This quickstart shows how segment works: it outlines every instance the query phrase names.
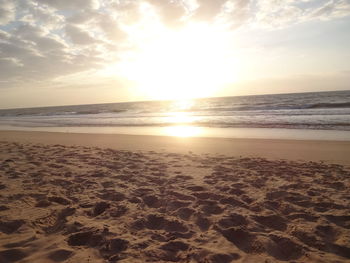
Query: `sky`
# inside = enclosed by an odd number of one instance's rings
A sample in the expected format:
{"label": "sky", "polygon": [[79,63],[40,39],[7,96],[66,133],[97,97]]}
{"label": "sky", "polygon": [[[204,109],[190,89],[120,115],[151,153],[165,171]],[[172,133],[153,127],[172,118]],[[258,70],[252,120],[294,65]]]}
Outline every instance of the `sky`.
{"label": "sky", "polygon": [[350,88],[350,0],[175,0],[0,0],[0,108],[30,107],[163,99],[186,99],[196,97],[227,96],[337,90],[346,90]]}

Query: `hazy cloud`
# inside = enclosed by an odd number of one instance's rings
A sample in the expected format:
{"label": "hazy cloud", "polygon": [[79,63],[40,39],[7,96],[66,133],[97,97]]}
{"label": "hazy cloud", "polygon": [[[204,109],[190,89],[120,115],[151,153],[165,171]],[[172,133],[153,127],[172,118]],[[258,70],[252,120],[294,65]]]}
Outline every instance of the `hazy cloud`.
{"label": "hazy cloud", "polygon": [[61,10],[74,9],[74,10],[91,9],[98,9],[100,6],[100,2],[97,0],[48,0],[36,0],[36,2],[48,5]]}
{"label": "hazy cloud", "polygon": [[[290,0],[262,0],[257,2],[258,10],[256,14],[256,21],[255,26],[258,27],[282,28],[288,26],[317,19],[320,20],[329,20],[350,15],[350,0],[333,0],[326,2],[322,1],[302,0],[304,1]],[[304,4],[310,2],[308,6]]]}
{"label": "hazy cloud", "polygon": [[218,16],[224,24],[227,24],[231,29],[235,29],[240,27],[240,26],[249,24],[252,19],[251,14],[251,9],[252,1],[250,0],[230,0],[225,2],[222,8],[220,15]]}
{"label": "hazy cloud", "polygon": [[5,0],[0,0],[0,25],[5,25],[9,22],[14,20],[15,16],[15,6],[14,2]]}
{"label": "hazy cloud", "polygon": [[223,6],[227,1],[228,0],[201,0],[197,2],[199,5],[195,12],[195,17],[196,19],[205,20],[210,20],[221,13]]}
{"label": "hazy cloud", "polygon": [[141,8],[145,5],[150,6],[157,17],[156,21],[165,27],[171,27],[182,26],[189,22],[198,21],[220,24],[232,30],[244,26],[262,29],[266,28],[273,29],[317,19],[322,20],[329,20],[350,15],[350,0],[317,1],[277,0],[109,0],[0,0],[0,74],[1,80],[0,87],[7,87],[33,81],[51,80],[56,77],[99,68],[111,62],[117,62],[118,57],[123,48],[133,45],[125,28],[138,23],[144,27],[143,17],[149,15]]}
{"label": "hazy cloud", "polygon": [[90,45],[95,43],[95,39],[90,35],[89,31],[82,30],[82,29],[76,26],[67,24],[65,28],[66,34],[71,41],[75,44],[82,45]]}
{"label": "hazy cloud", "polygon": [[98,13],[90,10],[83,10],[85,11],[78,12],[69,17],[66,18],[66,23],[71,24],[81,24],[88,23],[96,19],[96,16],[98,16]]}
{"label": "hazy cloud", "polygon": [[310,18],[316,18],[324,20],[327,20],[350,15],[350,1],[346,0],[342,0],[338,1],[333,0],[328,2],[314,10],[311,11],[309,15]]}
{"label": "hazy cloud", "polygon": [[147,1],[154,6],[157,10],[163,22],[167,25],[173,26],[179,23],[180,23],[182,17],[185,16],[186,12],[186,6],[183,1],[177,0],[169,1],[149,0]]}

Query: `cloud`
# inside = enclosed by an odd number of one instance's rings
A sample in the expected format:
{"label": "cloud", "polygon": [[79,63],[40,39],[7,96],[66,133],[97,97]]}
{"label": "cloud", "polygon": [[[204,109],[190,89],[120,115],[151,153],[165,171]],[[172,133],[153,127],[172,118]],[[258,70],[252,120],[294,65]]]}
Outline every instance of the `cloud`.
{"label": "cloud", "polygon": [[[327,2],[321,1],[303,0],[305,1],[288,0],[284,1],[280,0],[262,0],[257,2],[258,11],[256,13],[255,27],[272,28],[280,28],[314,20],[330,20],[343,17],[350,15],[350,2],[347,0],[332,0]],[[308,5],[304,4],[308,3]]]}
{"label": "cloud", "polygon": [[76,13],[71,16],[66,18],[66,23],[71,24],[81,24],[88,23],[97,18],[95,17],[98,16],[98,13],[90,10],[84,10],[80,12],[78,12]]}
{"label": "cloud", "polygon": [[[333,0],[329,1],[311,0],[213,0],[59,0],[0,0],[0,76],[2,80],[0,87],[21,85],[33,81],[45,81],[72,74],[101,68],[112,62],[117,62],[124,49],[132,49],[132,42],[134,31],[127,31],[131,28],[136,28],[147,37],[147,23],[143,23],[151,16],[154,28],[165,27],[171,28],[185,25],[192,22],[204,22],[222,25],[231,30],[235,30],[241,27],[252,27],[265,30],[267,28],[271,30],[313,20],[330,20],[350,15],[350,2],[346,0]],[[145,5],[151,8],[152,14],[147,14],[143,8]]]}
{"label": "cloud", "polygon": [[15,16],[15,6],[14,2],[5,0],[0,0],[0,25],[5,25],[10,22],[14,20]]}
{"label": "cloud", "polygon": [[162,20],[166,25],[173,26],[181,23],[181,19],[186,13],[186,6],[183,2],[178,0],[170,1],[149,0],[147,1],[155,7]]}
{"label": "cloud", "polygon": [[0,31],[0,40],[4,41],[5,40],[9,39],[10,38],[10,34],[8,32],[1,30]]}
{"label": "cloud", "polygon": [[66,24],[65,30],[66,34],[74,44],[83,45],[91,45],[95,43],[96,41],[90,34],[89,32],[82,29],[77,26],[68,24],[67,26]]}
{"label": "cloud", "polygon": [[48,6],[43,6],[34,4],[34,2],[22,2],[17,8],[17,15],[21,17],[19,20],[20,21],[34,25],[35,24],[43,26],[49,30],[58,29],[64,25],[65,20],[64,16],[57,13],[56,10]]}
{"label": "cloud", "polygon": [[[7,27],[0,27],[0,74],[1,80],[0,87],[8,87],[22,85],[32,82],[50,81],[57,77],[100,68],[111,61],[115,61],[117,46],[126,38],[126,34],[120,28],[115,10],[109,11],[108,1],[102,2],[108,11],[99,8],[99,1],[87,0],[54,1],[44,0],[26,1],[22,0],[6,1],[0,0],[0,14],[7,14],[1,16],[1,23]],[[16,24],[9,23],[17,16]]]}
{"label": "cloud", "polygon": [[291,5],[283,5],[278,7],[274,6],[270,9],[268,9],[262,8],[260,13],[257,14],[256,18],[256,22],[255,26],[257,27],[278,28],[282,28],[289,25],[293,24],[298,23],[303,13],[301,9],[295,6]]}
{"label": "cloud", "polygon": [[9,57],[5,58],[0,58],[0,76],[2,79],[6,79],[6,77],[14,77],[19,68],[23,67],[23,63],[22,65],[17,59]]}
{"label": "cloud", "polygon": [[228,0],[230,1],[226,1],[222,7],[222,10],[219,16],[218,15],[219,20],[223,21],[223,23],[229,25],[229,27],[233,30],[238,28],[242,26],[250,23],[248,22],[252,19],[250,15],[250,11],[252,3],[252,1],[250,0]]}
{"label": "cloud", "polygon": [[10,38],[8,43],[14,46],[19,45],[19,43],[22,43],[21,46],[30,47],[32,51],[32,54],[36,54],[42,56],[44,56],[47,52],[60,50],[65,48],[68,46],[63,39],[56,35],[51,35],[47,34],[47,32],[44,27],[39,27],[28,24],[25,24],[20,26],[12,31],[12,37]]}
{"label": "cloud", "polygon": [[311,19],[315,19],[328,20],[332,19],[346,16],[350,15],[350,1],[345,0],[335,1],[333,0],[328,2],[314,10],[310,11],[308,17]]}
{"label": "cloud", "polygon": [[30,24],[23,24],[7,32],[0,30],[0,57],[1,61],[0,66],[0,78],[7,81],[0,82],[0,87],[8,87],[22,85],[27,85],[27,83],[45,81],[57,77],[100,67],[103,62],[98,53],[93,51],[92,47],[83,48],[81,53],[75,51],[66,39],[59,35],[53,34],[44,27],[37,26]]}
{"label": "cloud", "polygon": [[116,42],[125,40],[126,36],[126,33],[122,30],[120,28],[118,21],[114,18],[110,16],[106,16],[108,17],[101,17],[97,23],[97,25],[99,28],[107,38],[107,39],[112,41],[116,41]]}
{"label": "cloud", "polygon": [[36,0],[37,3],[41,4],[45,4],[60,10],[67,10],[72,9],[76,10],[87,9],[97,9],[101,6],[98,0],[57,0],[59,1],[53,0]]}
{"label": "cloud", "polygon": [[220,14],[224,5],[227,1],[225,0],[201,0],[199,1],[198,2],[198,7],[195,11],[195,19],[204,20],[210,20],[214,18],[216,16]]}

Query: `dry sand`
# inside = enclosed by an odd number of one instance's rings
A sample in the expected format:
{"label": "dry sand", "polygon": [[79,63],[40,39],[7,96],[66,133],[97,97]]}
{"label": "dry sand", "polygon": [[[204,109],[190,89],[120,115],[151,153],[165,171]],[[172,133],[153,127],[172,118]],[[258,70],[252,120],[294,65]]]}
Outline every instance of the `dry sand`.
{"label": "dry sand", "polygon": [[[73,134],[9,132],[0,132],[0,262],[205,262],[223,263],[232,262],[350,262],[350,173],[346,166],[331,163],[349,164],[349,142],[311,142],[259,140],[195,139],[176,139],[161,137]],[[326,162],[310,162],[310,160],[325,160]],[[308,156],[304,153],[313,154],[317,156]]]}

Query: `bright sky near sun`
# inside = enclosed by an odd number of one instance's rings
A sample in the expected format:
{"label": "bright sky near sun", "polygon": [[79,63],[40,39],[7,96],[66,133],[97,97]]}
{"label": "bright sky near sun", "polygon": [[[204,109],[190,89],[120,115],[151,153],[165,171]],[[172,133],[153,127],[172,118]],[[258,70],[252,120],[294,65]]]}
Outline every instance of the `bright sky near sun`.
{"label": "bright sky near sun", "polygon": [[0,0],[0,108],[77,104],[162,99],[185,99],[199,97],[281,93],[349,89],[350,77],[350,0],[148,0]]}

